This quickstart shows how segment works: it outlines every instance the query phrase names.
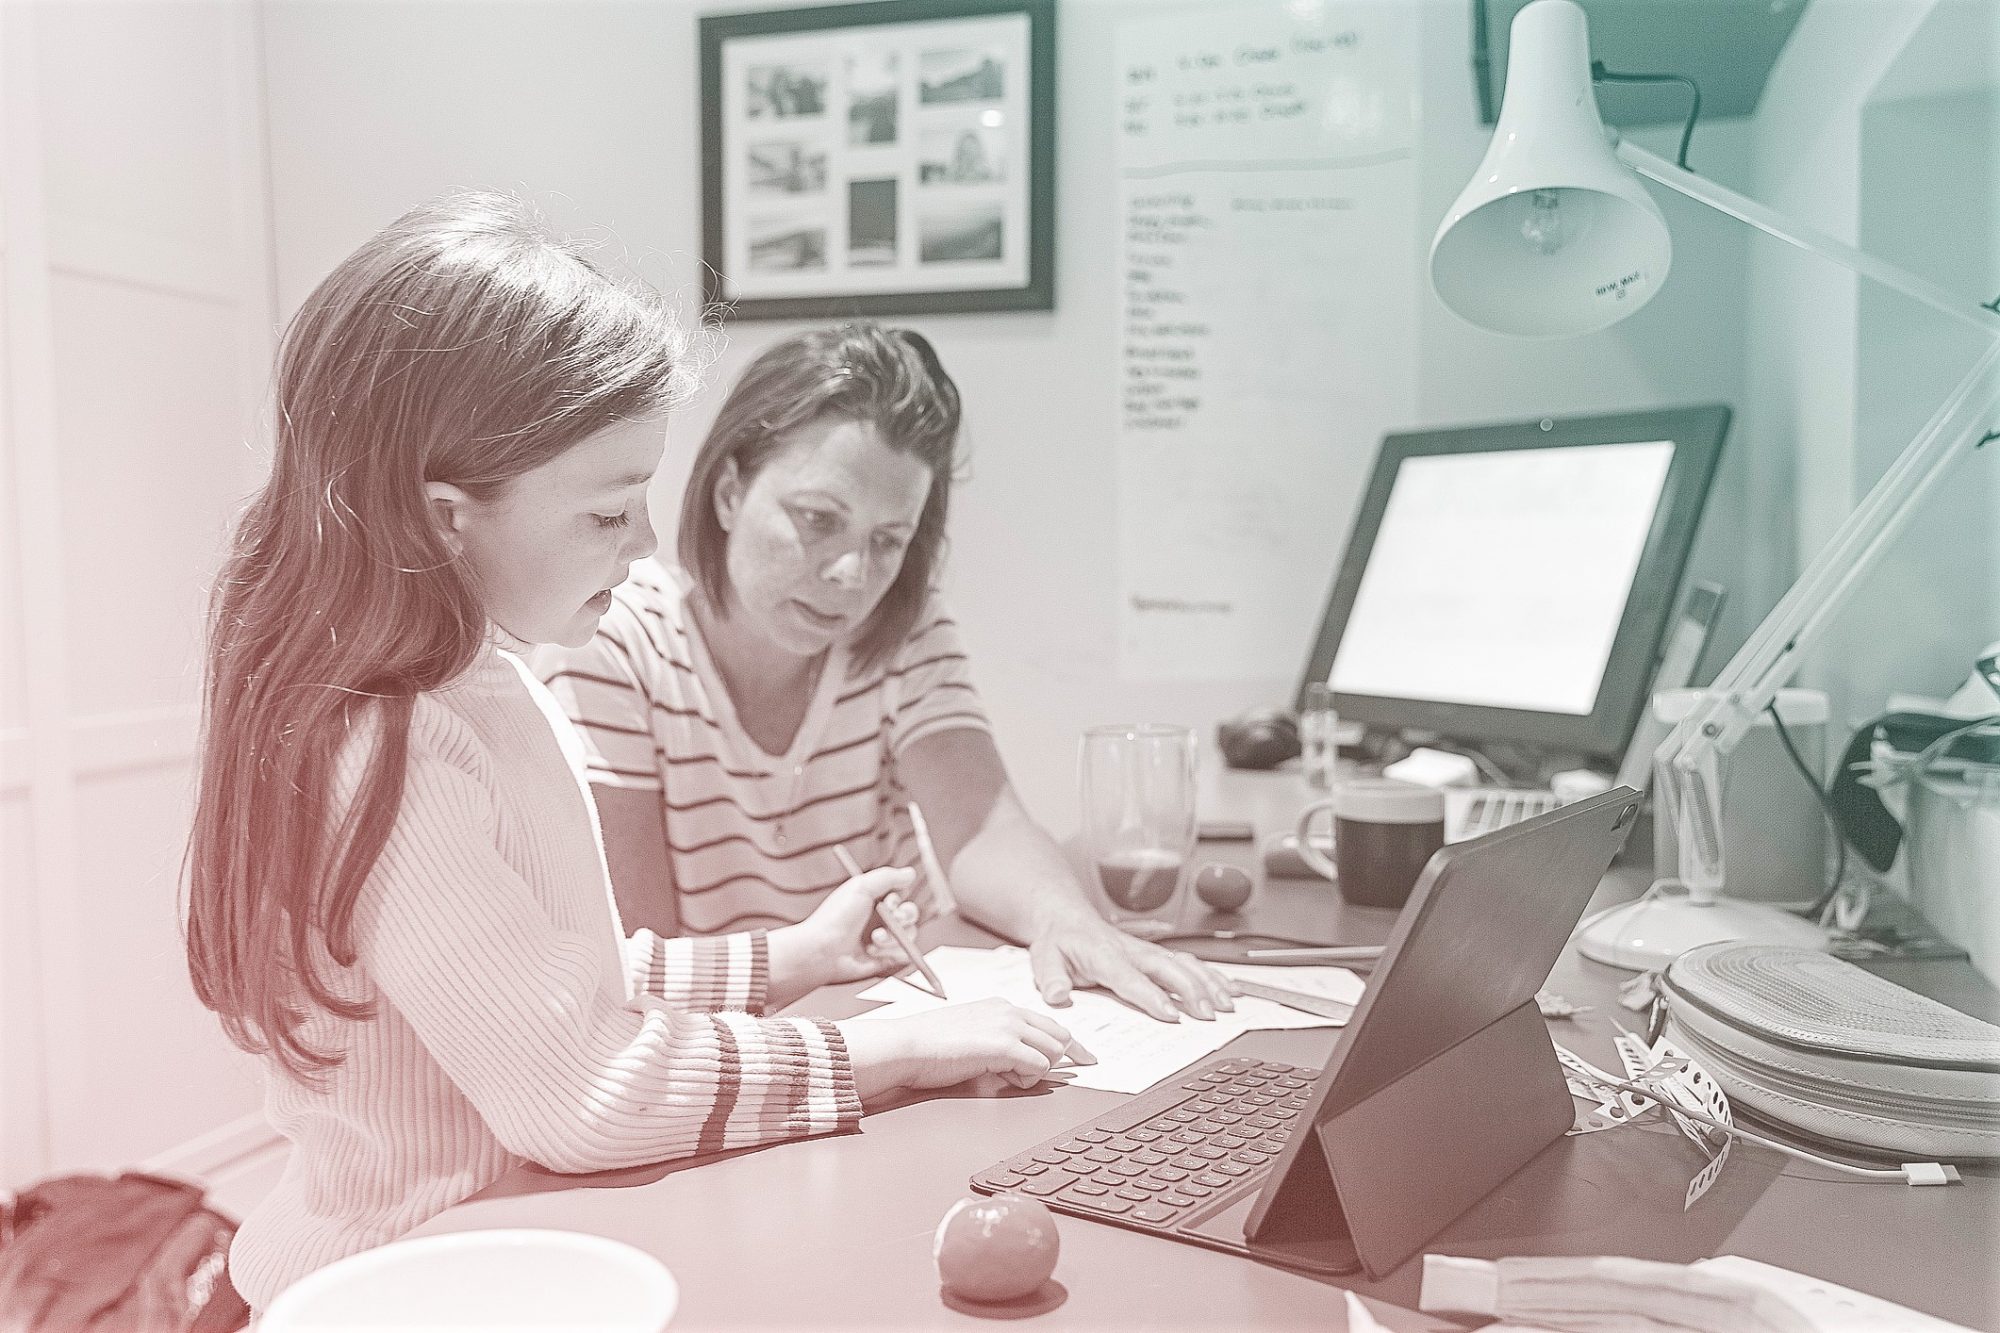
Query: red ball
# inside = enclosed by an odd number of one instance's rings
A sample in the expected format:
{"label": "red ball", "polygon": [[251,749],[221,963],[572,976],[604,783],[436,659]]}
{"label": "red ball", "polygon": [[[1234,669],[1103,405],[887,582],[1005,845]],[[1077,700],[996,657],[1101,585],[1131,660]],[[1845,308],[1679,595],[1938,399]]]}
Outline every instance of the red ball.
{"label": "red ball", "polygon": [[1004,1302],[1025,1296],[1039,1289],[1052,1276],[1059,1255],[1059,1238],[1054,1217],[1041,1202],[1018,1194],[1002,1194],[990,1197],[968,1197],[957,1202],[943,1218],[936,1233],[933,1252],[941,1282],[949,1292],[964,1299],[983,1302]]}

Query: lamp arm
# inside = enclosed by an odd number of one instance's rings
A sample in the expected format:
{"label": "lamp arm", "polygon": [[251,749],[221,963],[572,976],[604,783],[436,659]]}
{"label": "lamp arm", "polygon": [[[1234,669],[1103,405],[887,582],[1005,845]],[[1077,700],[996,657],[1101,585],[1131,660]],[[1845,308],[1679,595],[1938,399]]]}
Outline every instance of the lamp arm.
{"label": "lamp arm", "polygon": [[1622,140],[1615,153],[1636,171],[1695,200],[1982,330],[1994,342],[1963,378],[1654,754],[1657,785],[1678,838],[1680,877],[1696,901],[1713,901],[1720,893],[1725,872],[1720,817],[1719,758],[1735,748],[1826,629],[1848,592],[1902,530],[1920,501],[1959,458],[1986,442],[1988,422],[2000,415],[2000,312],[1967,300],[1706,180]]}
{"label": "lamp arm", "polygon": [[1777,239],[1833,262],[1994,336],[2000,336],[2000,321],[1991,307],[1972,302],[1951,291],[1816,230],[1790,220],[1769,207],[1686,170],[1622,138],[1615,144],[1614,155],[1640,174],[1683,195],[1752,226]]}

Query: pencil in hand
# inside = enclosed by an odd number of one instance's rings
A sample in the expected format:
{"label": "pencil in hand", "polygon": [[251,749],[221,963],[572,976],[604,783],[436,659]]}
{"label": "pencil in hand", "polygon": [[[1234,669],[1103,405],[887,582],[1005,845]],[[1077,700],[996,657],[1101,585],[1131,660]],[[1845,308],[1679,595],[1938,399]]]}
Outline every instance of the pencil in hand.
{"label": "pencil in hand", "polygon": [[[876,919],[895,941],[910,962],[919,972],[933,993],[940,999],[948,998],[942,982],[924,958],[912,933],[890,914],[881,911],[878,904],[874,914]],[[836,844],[833,850],[843,869],[851,877],[859,877],[863,872],[844,845]]]}

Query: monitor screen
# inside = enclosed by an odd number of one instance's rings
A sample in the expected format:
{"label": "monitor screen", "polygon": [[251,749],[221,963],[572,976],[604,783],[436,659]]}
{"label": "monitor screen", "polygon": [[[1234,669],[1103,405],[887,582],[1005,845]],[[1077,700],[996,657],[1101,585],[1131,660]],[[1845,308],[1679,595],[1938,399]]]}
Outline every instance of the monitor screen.
{"label": "monitor screen", "polygon": [[1593,755],[1615,756],[1627,741],[1651,680],[1651,669],[1713,471],[1728,411],[1713,407],[1389,436],[1385,442],[1335,584],[1307,680],[1329,681],[1344,715],[1378,725],[1432,731],[1461,740],[1508,739]]}

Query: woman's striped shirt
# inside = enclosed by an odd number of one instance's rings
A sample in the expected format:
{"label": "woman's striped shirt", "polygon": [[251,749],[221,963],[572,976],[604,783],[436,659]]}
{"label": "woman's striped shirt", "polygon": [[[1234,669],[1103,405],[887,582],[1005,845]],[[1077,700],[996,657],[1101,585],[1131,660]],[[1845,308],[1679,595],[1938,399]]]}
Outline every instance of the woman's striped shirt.
{"label": "woman's striped shirt", "polygon": [[[832,849],[842,843],[864,866],[918,863],[896,767],[896,757],[919,738],[954,728],[990,729],[954,625],[933,596],[919,616],[915,630],[886,664],[857,671],[842,646],[831,648],[804,718],[787,753],[772,756],[747,735],[684,600],[689,581],[683,570],[643,560],[616,592],[591,644],[537,658],[537,665],[584,739],[589,780],[603,786],[658,792],[664,805],[668,859],[682,930],[694,934],[779,926],[805,919],[825,894],[846,878]],[[928,885],[917,886],[920,903],[930,897]]]}

